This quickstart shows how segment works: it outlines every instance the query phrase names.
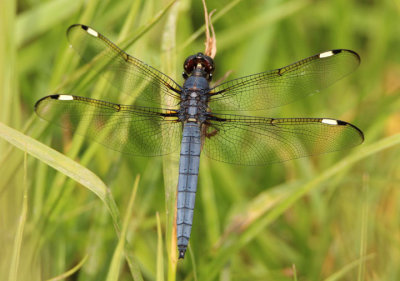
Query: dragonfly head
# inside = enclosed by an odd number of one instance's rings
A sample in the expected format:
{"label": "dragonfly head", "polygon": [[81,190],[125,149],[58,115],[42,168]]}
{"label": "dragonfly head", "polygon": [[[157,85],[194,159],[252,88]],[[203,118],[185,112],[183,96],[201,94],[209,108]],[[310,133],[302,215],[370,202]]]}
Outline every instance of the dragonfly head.
{"label": "dragonfly head", "polygon": [[184,64],[184,71],[183,76],[186,80],[189,76],[200,76],[206,78],[209,82],[212,78],[212,74],[214,70],[214,62],[212,58],[201,53],[197,53],[199,54],[189,56],[185,61]]}

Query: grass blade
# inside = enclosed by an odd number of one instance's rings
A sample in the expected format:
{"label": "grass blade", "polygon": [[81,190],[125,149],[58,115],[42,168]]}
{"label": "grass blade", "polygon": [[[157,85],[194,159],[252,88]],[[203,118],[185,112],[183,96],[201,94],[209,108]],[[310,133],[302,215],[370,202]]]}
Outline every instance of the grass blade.
{"label": "grass blade", "polygon": [[[319,186],[322,182],[326,181],[335,175],[350,167],[357,162],[366,158],[383,150],[400,144],[400,133],[386,138],[369,145],[364,146],[356,152],[352,153],[347,157],[340,161],[335,165],[299,188],[294,189],[293,191],[287,190],[288,191],[265,210],[271,210],[257,220],[255,220],[246,226],[239,235],[226,240],[229,241],[221,245],[221,249],[217,255],[210,264],[210,267],[204,269],[200,276],[199,280],[209,280],[215,277],[222,268],[231,255],[232,255],[238,251],[248,243],[268,225],[274,221],[303,196]],[[251,209],[252,204],[249,204]]]}
{"label": "grass blade", "polygon": [[158,240],[157,251],[157,265],[156,280],[159,281],[164,281],[164,271],[163,252],[163,243],[161,226],[160,217],[158,212],[156,213],[157,225],[157,236]]}
{"label": "grass blade", "polygon": [[19,218],[19,222],[16,233],[14,243],[13,253],[12,255],[8,281],[16,281],[18,276],[18,269],[22,243],[24,230],[27,217],[28,207],[28,196],[27,189],[28,185],[27,180],[27,158],[25,152],[24,163],[24,187],[23,200],[22,205],[21,214]]}
{"label": "grass blade", "polygon": [[[166,213],[167,218],[166,221],[167,226],[166,229],[166,241],[168,256],[168,276],[167,280],[171,281],[176,279],[177,257],[176,232],[176,226],[175,222],[176,214],[176,197],[178,173],[178,160],[175,154],[171,154],[163,157],[163,168],[165,191]],[[172,6],[172,7],[163,32],[162,43],[162,50],[164,50],[162,59],[163,71],[166,73],[175,73],[174,67],[176,64],[176,28],[179,3]]]}
{"label": "grass blade", "polygon": [[[140,178],[141,177],[137,176],[134,184],[126,211],[125,217],[123,221],[123,225],[122,230],[119,237],[119,241],[113,255],[111,262],[110,268],[107,275],[107,281],[114,281],[119,280],[119,274],[121,267],[121,259],[125,250],[123,249],[127,250],[126,243],[126,234],[130,220],[133,209],[134,204],[133,204],[135,200]],[[128,258],[129,254],[127,252],[126,258],[132,274],[134,281],[142,281],[143,279],[139,270],[136,266],[132,263],[130,258]]]}
{"label": "grass blade", "polygon": [[375,256],[374,254],[370,254],[370,255],[365,256],[358,259],[346,265],[340,270],[324,280],[327,281],[333,281],[342,280],[347,272],[348,272],[356,268],[367,261],[374,258]]}
{"label": "grass blade", "polygon": [[72,268],[66,272],[58,276],[49,279],[46,281],[56,281],[63,280],[71,276],[81,268],[86,261],[88,257],[88,255],[85,255],[83,259],[76,265]]}
{"label": "grass blade", "polygon": [[17,46],[20,46],[36,37],[40,34],[43,33],[54,26],[56,24],[63,21],[77,11],[83,3],[83,0],[74,1],[64,0],[57,0],[55,1],[50,1],[43,4],[34,9],[29,10],[18,17],[16,25],[16,42]]}
{"label": "grass blade", "polygon": [[115,227],[119,232],[119,213],[111,194],[106,186],[96,175],[86,168],[71,159],[43,144],[9,127],[2,123],[0,123],[0,137],[1,137],[13,145],[26,152],[81,184],[87,188],[95,194],[105,203],[108,210],[113,219]]}
{"label": "grass blade", "polygon": [[17,20],[16,33],[16,42],[17,46],[20,46],[36,37],[40,34],[43,33],[54,26],[56,24],[64,20],[69,17],[78,10],[84,1],[82,0],[75,1],[61,0],[57,0],[55,1],[45,2],[45,3],[20,15]]}

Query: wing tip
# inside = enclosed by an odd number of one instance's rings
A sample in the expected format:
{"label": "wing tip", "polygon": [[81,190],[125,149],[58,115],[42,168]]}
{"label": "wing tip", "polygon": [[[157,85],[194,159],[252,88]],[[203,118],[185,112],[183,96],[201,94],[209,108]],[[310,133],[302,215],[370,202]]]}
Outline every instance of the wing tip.
{"label": "wing tip", "polygon": [[85,29],[83,28],[87,26],[80,24],[73,24],[68,27],[66,32],[67,34],[68,35],[72,29],[77,28],[77,27]]}
{"label": "wing tip", "polygon": [[365,138],[364,134],[361,129],[360,129],[356,126],[348,122],[340,120],[336,120],[337,124],[337,125],[342,126],[346,126],[350,127],[356,131],[359,134],[361,141],[358,143],[354,145],[358,145],[364,142]]}
{"label": "wing tip", "polygon": [[73,29],[78,28],[82,29],[90,35],[95,37],[99,37],[99,33],[90,27],[86,25],[82,24],[74,24],[70,26],[69,26],[66,33],[67,33],[67,37],[70,34]]}
{"label": "wing tip", "polygon": [[50,99],[54,99],[56,97],[54,96],[59,96],[57,95],[50,95],[43,97],[36,101],[35,105],[34,106],[35,112],[38,113],[38,108],[39,108],[41,103],[46,100],[50,98]]}
{"label": "wing tip", "polygon": [[43,102],[50,99],[61,100],[63,101],[74,100],[74,96],[70,95],[56,94],[52,94],[54,95],[50,95],[43,97],[37,101],[36,102],[34,106],[36,114],[37,112],[38,114],[38,110],[40,106],[42,103]]}
{"label": "wing tip", "polygon": [[331,50],[318,54],[319,58],[323,58],[337,55],[341,53],[347,53],[352,55],[355,57],[359,64],[361,63],[361,59],[360,55],[356,52],[352,50],[348,49],[334,49],[332,50]]}
{"label": "wing tip", "polygon": [[349,126],[356,130],[359,135],[361,139],[360,143],[359,144],[363,143],[365,139],[365,137],[363,131],[356,126],[350,123],[347,123]]}

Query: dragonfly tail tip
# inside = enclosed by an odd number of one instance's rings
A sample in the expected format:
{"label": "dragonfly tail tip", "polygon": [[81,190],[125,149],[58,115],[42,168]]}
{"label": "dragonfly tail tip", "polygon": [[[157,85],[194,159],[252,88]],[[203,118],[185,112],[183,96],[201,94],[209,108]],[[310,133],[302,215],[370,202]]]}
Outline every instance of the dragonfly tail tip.
{"label": "dragonfly tail tip", "polygon": [[179,252],[179,259],[184,259],[185,253],[185,249],[180,249]]}

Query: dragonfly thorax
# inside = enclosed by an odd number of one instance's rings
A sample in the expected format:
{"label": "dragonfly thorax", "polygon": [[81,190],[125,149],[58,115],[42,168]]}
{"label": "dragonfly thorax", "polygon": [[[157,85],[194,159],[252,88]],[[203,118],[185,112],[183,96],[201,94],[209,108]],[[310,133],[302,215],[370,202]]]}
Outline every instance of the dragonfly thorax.
{"label": "dragonfly thorax", "polygon": [[[207,112],[208,105],[207,92],[208,88],[208,84],[206,83],[207,89],[198,89],[197,87],[193,88],[186,88],[184,87],[182,95],[182,100],[180,104],[179,117],[181,122],[188,122],[186,121],[193,122],[202,123],[205,121]],[[202,80],[207,81],[202,77],[196,77],[192,76],[185,82],[192,82],[192,80]]]}

